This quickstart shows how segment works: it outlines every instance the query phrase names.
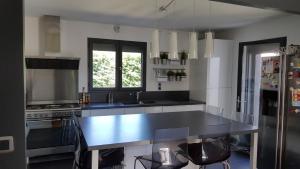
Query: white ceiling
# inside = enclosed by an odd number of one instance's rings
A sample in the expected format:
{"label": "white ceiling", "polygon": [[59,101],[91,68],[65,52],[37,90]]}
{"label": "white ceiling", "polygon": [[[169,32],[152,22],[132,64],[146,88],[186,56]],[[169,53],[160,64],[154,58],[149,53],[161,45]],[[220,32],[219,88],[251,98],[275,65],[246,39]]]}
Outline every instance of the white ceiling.
{"label": "white ceiling", "polygon": [[136,26],[151,27],[156,27],[156,23],[161,28],[188,29],[193,29],[194,26],[199,30],[207,29],[211,25],[214,29],[233,28],[257,22],[285,14],[281,12],[254,8],[216,2],[211,2],[211,17],[209,14],[209,0],[195,0],[196,6],[195,4],[196,17],[193,17],[193,7],[194,0],[178,0],[169,7],[167,11],[158,13],[156,6],[165,5],[172,0],[25,0],[25,14],[31,16],[40,16],[45,14],[50,15],[59,15],[64,19],[88,21],[104,23]]}

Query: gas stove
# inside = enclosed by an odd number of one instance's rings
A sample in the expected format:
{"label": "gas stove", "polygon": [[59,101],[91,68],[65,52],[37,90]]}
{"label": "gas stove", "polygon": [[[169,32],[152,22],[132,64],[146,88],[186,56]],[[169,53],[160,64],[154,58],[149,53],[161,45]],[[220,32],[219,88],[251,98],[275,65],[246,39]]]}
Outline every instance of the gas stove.
{"label": "gas stove", "polygon": [[80,105],[76,103],[71,103],[73,104],[51,104],[33,105],[27,105],[26,108],[26,118],[29,119],[54,118],[69,117],[73,115],[80,116],[81,116],[81,107]]}

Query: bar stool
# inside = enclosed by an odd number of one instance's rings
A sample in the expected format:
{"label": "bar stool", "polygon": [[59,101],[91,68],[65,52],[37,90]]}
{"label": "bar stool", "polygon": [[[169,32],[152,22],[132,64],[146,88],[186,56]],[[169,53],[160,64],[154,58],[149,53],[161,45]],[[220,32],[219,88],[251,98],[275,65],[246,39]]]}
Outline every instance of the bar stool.
{"label": "bar stool", "polygon": [[222,163],[224,168],[225,169],[230,169],[230,165],[228,160],[231,155],[230,142],[230,137],[229,135],[225,135],[223,136],[216,137],[214,138],[202,139],[201,142],[182,145],[181,146],[184,150],[186,146],[187,148],[188,146],[188,152],[186,157],[193,163],[196,165],[201,166],[198,168],[202,169],[206,167],[208,165],[218,163]]}
{"label": "bar stool", "polygon": [[145,169],[180,169],[188,165],[189,160],[183,155],[182,151],[187,152],[187,146],[186,149],[184,149],[180,148],[179,145],[187,143],[187,139],[189,135],[189,128],[176,128],[172,129],[159,129],[155,131],[155,134],[152,147],[152,154],[150,155],[137,156],[134,163],[134,169],[136,169],[136,168],[137,161],[139,161]]}
{"label": "bar stool", "polygon": [[[231,152],[230,135],[225,135],[221,136],[212,138],[202,139],[197,143],[193,143],[179,146],[186,150],[185,146],[189,147],[188,148],[188,153],[186,153],[188,159],[196,165],[200,165],[200,169],[205,168],[205,166],[216,163],[222,163],[224,168],[225,169],[230,169],[230,165],[228,161],[229,157],[231,156]],[[222,111],[224,110],[219,107],[208,105],[206,105],[206,112],[219,116],[221,118],[224,116]]]}
{"label": "bar stool", "polygon": [[[76,135],[76,141],[75,150],[74,154],[75,154],[73,165],[73,169],[89,169],[91,168],[90,164],[91,158],[91,154],[87,149],[84,143],[85,143],[83,139],[82,133],[77,120],[77,117],[73,117],[74,126]],[[124,149],[122,148],[113,148],[115,149],[110,149],[100,150],[99,153],[99,169],[122,169],[123,167],[122,162],[124,158]]]}

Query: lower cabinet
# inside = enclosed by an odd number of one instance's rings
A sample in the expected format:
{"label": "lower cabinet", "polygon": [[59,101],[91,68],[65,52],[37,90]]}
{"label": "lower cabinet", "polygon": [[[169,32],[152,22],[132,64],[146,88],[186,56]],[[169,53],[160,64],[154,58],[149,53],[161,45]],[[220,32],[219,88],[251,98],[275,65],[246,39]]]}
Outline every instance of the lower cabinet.
{"label": "lower cabinet", "polygon": [[189,111],[204,111],[205,107],[205,105],[203,104],[199,104],[197,105],[186,105],[168,106],[164,106],[144,107],[140,107],[124,108],[120,108],[104,109],[84,110],[82,110],[82,117],[97,116],[115,115],[128,114],[150,113],[161,113],[170,112]]}
{"label": "lower cabinet", "polygon": [[145,113],[163,113],[162,106],[156,106],[154,107],[145,107]]}
{"label": "lower cabinet", "polygon": [[124,114],[124,108],[114,108],[112,109],[102,109],[90,110],[90,116],[99,116],[114,115],[120,115]]}
{"label": "lower cabinet", "polygon": [[87,117],[92,116],[90,114],[90,110],[82,110],[82,114],[81,112],[82,117]]}
{"label": "lower cabinet", "polygon": [[143,107],[136,107],[134,108],[124,108],[124,114],[138,114],[145,113],[145,108]]}
{"label": "lower cabinet", "polygon": [[172,112],[187,111],[203,111],[205,107],[205,105],[201,104],[197,105],[188,105],[172,106],[163,106],[162,108],[164,113],[165,112]]}

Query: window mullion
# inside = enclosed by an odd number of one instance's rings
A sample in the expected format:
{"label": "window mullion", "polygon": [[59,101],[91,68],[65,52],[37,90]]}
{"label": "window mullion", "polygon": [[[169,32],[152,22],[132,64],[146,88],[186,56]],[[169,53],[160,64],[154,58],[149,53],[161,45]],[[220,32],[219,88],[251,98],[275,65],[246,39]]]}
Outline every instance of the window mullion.
{"label": "window mullion", "polygon": [[117,73],[116,78],[117,90],[123,89],[122,88],[122,45],[120,41],[117,41],[116,46],[117,44],[117,54],[116,58],[117,56],[116,61],[117,62],[116,65],[117,65],[116,68],[117,69],[116,72]]}

